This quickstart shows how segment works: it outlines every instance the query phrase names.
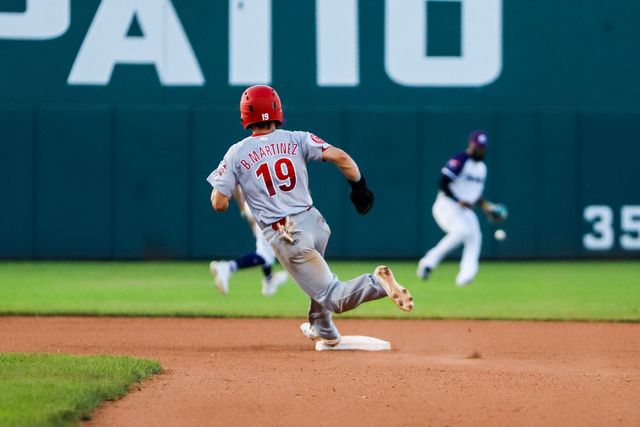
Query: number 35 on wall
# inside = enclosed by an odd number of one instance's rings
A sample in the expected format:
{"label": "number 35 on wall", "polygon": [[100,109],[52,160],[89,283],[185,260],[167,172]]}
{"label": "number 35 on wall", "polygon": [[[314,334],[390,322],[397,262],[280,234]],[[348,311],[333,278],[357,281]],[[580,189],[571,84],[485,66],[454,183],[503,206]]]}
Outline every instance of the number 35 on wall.
{"label": "number 35 on wall", "polygon": [[[591,224],[592,230],[583,236],[583,244],[586,250],[600,251],[609,250],[613,248],[615,242],[614,219],[613,211],[610,206],[602,205],[592,205],[585,207],[583,214],[584,220]],[[621,248],[625,250],[640,250],[640,206],[622,206],[620,212],[620,235],[619,240]]]}

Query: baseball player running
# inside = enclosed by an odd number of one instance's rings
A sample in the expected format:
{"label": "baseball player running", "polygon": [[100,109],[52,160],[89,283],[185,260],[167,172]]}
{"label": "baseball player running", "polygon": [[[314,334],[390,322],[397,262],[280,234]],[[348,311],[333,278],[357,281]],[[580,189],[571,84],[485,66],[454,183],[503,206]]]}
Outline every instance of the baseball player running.
{"label": "baseball player running", "polygon": [[502,205],[494,204],[482,198],[487,173],[487,169],[483,160],[486,152],[488,140],[486,131],[476,130],[470,134],[466,151],[456,154],[442,167],[438,194],[432,209],[433,215],[440,228],[447,233],[436,246],[431,249],[418,261],[417,276],[426,280],[432,271],[448,253],[460,245],[464,245],[459,272],[456,278],[457,286],[464,286],[471,283],[478,271],[478,263],[481,249],[482,237],[477,216],[473,211],[473,206],[480,205],[487,216],[492,219],[501,220],[506,218],[506,208]]}
{"label": "baseball player running", "polygon": [[265,239],[250,210],[239,187],[237,185],[233,195],[235,199],[241,214],[249,224],[256,239],[256,251],[248,253],[234,260],[228,261],[212,261],[209,268],[217,288],[222,294],[226,295],[229,291],[229,281],[232,274],[237,270],[261,265],[264,276],[262,283],[262,295],[267,296],[274,295],[280,286],[281,286],[287,281],[288,277],[287,273],[283,271],[272,273],[272,267],[276,258],[272,248]]}
{"label": "baseball player running", "polygon": [[373,206],[373,195],[354,160],[344,151],[330,145],[312,133],[279,129],[284,117],[280,99],[274,88],[258,84],[247,89],[241,96],[240,108],[242,126],[252,132],[250,136],[231,146],[217,168],[207,179],[213,187],[211,199],[215,211],[226,211],[235,185],[240,186],[257,223],[267,241],[271,244],[279,261],[293,279],[310,298],[308,321],[300,326],[302,333],[309,339],[322,339],[329,345],[337,345],[341,337],[332,319],[332,314],[351,310],[363,303],[388,296],[401,310],[410,311],[413,307],[413,300],[408,290],[397,283],[390,269],[379,265],[372,274],[364,274],[347,281],[340,281],[331,271],[323,257],[330,233],[330,229],[321,213],[314,207],[309,191],[306,163],[310,161],[325,161],[333,163],[347,179],[351,187],[350,198],[359,213],[366,214]]}

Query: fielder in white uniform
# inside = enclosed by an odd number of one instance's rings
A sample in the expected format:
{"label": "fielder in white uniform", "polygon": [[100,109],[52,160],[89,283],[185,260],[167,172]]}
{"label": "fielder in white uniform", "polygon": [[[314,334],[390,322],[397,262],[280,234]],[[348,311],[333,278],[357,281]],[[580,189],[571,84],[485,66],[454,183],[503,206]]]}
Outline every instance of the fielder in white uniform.
{"label": "fielder in white uniform", "polygon": [[417,273],[418,277],[427,279],[432,271],[448,253],[463,244],[463,250],[459,272],[456,278],[456,285],[464,286],[472,282],[478,271],[482,239],[478,218],[473,210],[473,206],[480,205],[484,208],[490,204],[482,198],[487,173],[487,169],[483,160],[486,152],[488,140],[486,132],[478,129],[470,134],[466,151],[457,154],[448,161],[442,169],[438,195],[432,209],[433,215],[438,225],[446,234],[435,247],[428,251],[418,264]]}
{"label": "fielder in white uniform", "polygon": [[410,311],[413,307],[413,300],[407,289],[397,284],[388,266],[378,266],[372,274],[364,274],[347,281],[341,281],[332,272],[323,257],[330,233],[330,229],[321,213],[314,208],[309,189],[306,163],[310,161],[327,161],[335,164],[351,185],[351,199],[360,214],[368,213],[373,204],[373,196],[353,159],[345,152],[328,144],[320,138],[308,132],[295,132],[277,129],[283,119],[280,97],[270,86],[259,85],[248,88],[242,95],[240,105],[242,126],[251,130],[252,135],[231,146],[215,171],[207,178],[213,187],[211,199],[215,211],[226,211],[235,185],[240,186],[257,223],[266,239],[270,244],[282,266],[310,298],[308,321],[300,326],[302,333],[309,339],[322,338],[329,346],[339,343],[340,335],[332,319],[332,314],[352,310],[362,303],[388,296],[401,310]]}
{"label": "fielder in white uniform", "polygon": [[254,252],[250,252],[234,260],[228,261],[212,261],[209,268],[217,288],[222,294],[226,295],[229,291],[229,279],[236,270],[257,266],[261,266],[264,277],[262,281],[262,295],[267,296],[274,295],[280,286],[281,286],[287,281],[288,277],[287,273],[283,271],[273,273],[272,267],[275,262],[276,258],[274,251],[265,239],[250,210],[239,187],[236,187],[233,196],[236,201],[242,217],[249,223],[256,240],[256,248]]}

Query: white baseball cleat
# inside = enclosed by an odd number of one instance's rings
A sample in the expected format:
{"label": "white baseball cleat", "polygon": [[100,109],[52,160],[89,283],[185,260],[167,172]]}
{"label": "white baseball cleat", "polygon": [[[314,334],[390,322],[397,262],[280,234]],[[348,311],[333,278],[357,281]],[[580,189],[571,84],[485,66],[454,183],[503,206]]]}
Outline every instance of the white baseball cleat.
{"label": "white baseball cleat", "polygon": [[408,290],[399,284],[395,279],[389,267],[385,266],[378,266],[374,271],[374,275],[387,294],[396,305],[403,311],[411,311],[414,307],[413,299]]}
{"label": "white baseball cleat", "polygon": [[288,275],[285,271],[282,271],[272,274],[270,279],[264,278],[262,282],[262,296],[270,296],[275,294],[279,287],[283,285],[288,279]]}
{"label": "white baseball cleat", "polygon": [[307,338],[313,341],[320,339],[328,346],[333,346],[337,345],[340,341],[341,336],[335,339],[331,339],[321,338],[317,331],[317,329],[308,322],[300,324],[299,328],[303,335]]}
{"label": "white baseball cleat", "polygon": [[320,338],[318,333],[315,327],[310,324],[309,322],[305,322],[305,323],[300,324],[299,328],[303,335],[307,338],[313,341],[319,338]]}
{"label": "white baseball cleat", "polygon": [[211,273],[214,279],[214,282],[219,292],[225,295],[229,293],[229,281],[231,274],[229,262],[223,261],[212,261],[209,266],[210,273]]}

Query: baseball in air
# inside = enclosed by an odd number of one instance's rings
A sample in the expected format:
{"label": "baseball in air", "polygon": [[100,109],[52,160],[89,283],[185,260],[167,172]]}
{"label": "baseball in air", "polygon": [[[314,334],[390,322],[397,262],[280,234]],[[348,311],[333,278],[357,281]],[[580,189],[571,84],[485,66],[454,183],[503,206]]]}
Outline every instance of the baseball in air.
{"label": "baseball in air", "polygon": [[500,229],[499,229],[494,232],[494,236],[496,240],[501,241],[505,240],[506,238],[506,233],[504,230]]}

